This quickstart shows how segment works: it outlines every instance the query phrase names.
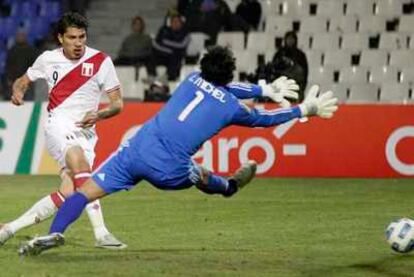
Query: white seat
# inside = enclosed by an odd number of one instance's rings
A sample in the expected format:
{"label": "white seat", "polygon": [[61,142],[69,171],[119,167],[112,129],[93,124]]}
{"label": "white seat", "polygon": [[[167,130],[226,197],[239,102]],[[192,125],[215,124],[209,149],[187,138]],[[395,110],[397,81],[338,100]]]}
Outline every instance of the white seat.
{"label": "white seat", "polygon": [[336,97],[337,98],[339,103],[344,103],[347,101],[348,97],[348,86],[344,84],[337,83],[333,83],[331,84],[326,84],[321,87],[321,91],[324,92],[330,90],[333,92],[335,98]]}
{"label": "white seat", "polygon": [[342,49],[350,49],[359,50],[368,49],[369,47],[369,34],[367,33],[347,33],[349,34],[344,34],[342,35],[341,46]]}
{"label": "white seat", "polygon": [[366,84],[357,84],[351,85],[349,92],[349,97],[348,102],[351,103],[370,103],[377,102],[378,100],[378,94],[379,88],[377,85],[368,83]]}
{"label": "white seat", "polygon": [[307,59],[308,63],[308,67],[312,70],[312,68],[320,67],[322,64],[322,51],[320,50],[307,50],[305,52]]}
{"label": "white seat", "polygon": [[349,15],[345,16],[339,16],[331,17],[329,20],[329,31],[332,32],[347,33],[351,33],[356,32],[357,26],[357,17],[354,15]]}
{"label": "white seat", "polygon": [[310,15],[309,6],[309,1],[307,0],[286,0],[283,2],[282,9],[282,13],[283,15],[292,16],[305,16]]}
{"label": "white seat", "polygon": [[118,78],[121,84],[121,86],[125,83],[131,82],[135,82],[136,80],[136,68],[133,66],[117,66],[115,67]]}
{"label": "white seat", "polygon": [[299,32],[298,34],[297,32],[298,42],[298,48],[303,49],[301,50],[306,50],[310,48],[310,44],[311,38],[312,35],[308,33]]}
{"label": "white seat", "polygon": [[367,83],[368,79],[368,70],[366,67],[356,66],[353,66],[349,67],[345,67],[340,69],[339,78],[340,83],[345,84],[352,84]]}
{"label": "white seat", "polygon": [[414,66],[414,50],[395,50],[390,53],[390,65],[402,67]]}
{"label": "white seat", "polygon": [[317,84],[321,86],[328,84],[332,84],[334,80],[334,71],[332,67],[326,66],[319,66],[321,67],[314,68],[310,68],[309,75],[309,83],[312,84]]}
{"label": "white seat", "polygon": [[410,15],[405,15],[400,17],[399,28],[397,29],[401,32],[413,32],[414,20],[414,16]]}
{"label": "white seat", "polygon": [[198,55],[204,50],[205,46],[205,42],[209,37],[209,36],[203,33],[197,32],[193,33],[190,33],[190,42],[187,48],[187,56],[196,56]]}
{"label": "white seat", "polygon": [[360,61],[360,65],[362,66],[377,67],[381,66],[386,66],[388,63],[388,54],[386,50],[382,50],[378,49],[379,50],[363,50],[361,54]]}
{"label": "white seat", "polygon": [[409,86],[408,84],[396,83],[384,83],[381,87],[380,97],[380,101],[382,102],[393,103],[406,103],[409,99]]}
{"label": "white seat", "polygon": [[317,9],[316,13],[318,16],[322,16],[335,17],[340,16],[344,14],[344,9],[345,1],[341,0],[337,0],[333,1],[317,1]]}
{"label": "white seat", "polygon": [[244,33],[242,32],[220,32],[218,35],[217,40],[217,44],[221,46],[229,47],[233,50],[243,50],[244,48],[245,41],[244,40]]}
{"label": "white seat", "polygon": [[268,51],[272,51],[276,50],[275,43],[275,35],[271,34],[272,33],[256,32],[251,32],[248,34],[247,45],[246,50],[257,52],[260,53],[264,53]]}
{"label": "white seat", "polygon": [[371,15],[373,15],[374,11],[374,0],[350,0],[352,1],[347,1],[346,5],[345,14],[348,15],[356,15],[361,18],[361,17],[365,17]]}
{"label": "white seat", "polygon": [[241,72],[252,73],[256,70],[258,57],[257,53],[256,53],[252,51],[244,50],[246,51],[232,51],[234,52],[234,56],[236,59],[236,67],[237,71]]}
{"label": "white seat", "polygon": [[283,35],[288,31],[289,31],[293,30],[293,23],[294,19],[289,17],[271,17],[266,19],[265,32],[268,33],[282,34]]}
{"label": "white seat", "polygon": [[337,33],[325,33],[327,32],[323,33],[314,34],[311,39],[311,43],[310,47],[311,49],[320,50],[334,50],[339,48],[339,41],[340,35]]}
{"label": "white seat", "polygon": [[199,67],[196,65],[184,65],[181,67],[179,79],[181,81],[185,79],[190,73],[196,70],[199,70]]}
{"label": "white seat", "polygon": [[390,50],[403,49],[407,48],[408,41],[409,35],[406,33],[400,33],[402,32],[395,33],[385,32],[380,35],[379,48],[382,49]]}
{"label": "white seat", "polygon": [[381,15],[390,17],[391,16],[400,16],[402,13],[402,1],[400,0],[376,0],[375,3],[374,13],[377,15]]}
{"label": "white seat", "polygon": [[370,83],[382,84],[389,83],[394,83],[398,82],[398,74],[399,76],[398,70],[396,67],[388,66],[383,66],[381,67],[372,67],[369,72],[369,77],[368,79]]}
{"label": "white seat", "polygon": [[403,83],[407,83],[413,86],[414,82],[414,68],[413,66],[409,66],[401,69],[401,76],[400,81]]}
{"label": "white seat", "polygon": [[336,68],[341,68],[345,66],[350,66],[351,64],[351,51],[347,50],[333,50],[331,51],[326,51],[323,56],[323,65],[326,65],[333,66]]}
{"label": "white seat", "polygon": [[328,21],[327,17],[321,16],[309,16],[307,17],[301,18],[300,23],[300,32],[305,32],[314,34],[317,33],[326,32],[327,30],[328,25]]}
{"label": "white seat", "polygon": [[359,20],[358,31],[361,32],[382,32],[386,31],[386,18],[381,16],[369,16],[367,17],[361,17]]}

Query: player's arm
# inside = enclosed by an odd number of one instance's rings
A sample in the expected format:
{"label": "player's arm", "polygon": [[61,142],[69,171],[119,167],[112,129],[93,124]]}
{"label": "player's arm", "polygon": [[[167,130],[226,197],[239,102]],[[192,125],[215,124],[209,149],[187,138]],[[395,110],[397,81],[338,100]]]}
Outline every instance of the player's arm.
{"label": "player's arm", "polygon": [[103,108],[97,111],[88,111],[82,121],[77,122],[77,126],[83,128],[89,128],[96,124],[98,121],[112,117],[118,114],[122,111],[123,106],[123,102],[120,89],[118,88],[107,93],[110,103]]}
{"label": "player's arm", "polygon": [[23,97],[24,99],[24,95],[28,88],[31,82],[31,81],[27,75],[28,74],[25,74],[19,78],[15,80],[12,86],[12,92],[11,101],[13,104],[18,106],[24,104]]}
{"label": "player's arm", "polygon": [[295,81],[284,76],[277,79],[268,85],[265,80],[260,80],[258,85],[243,83],[234,82],[229,84],[227,87],[229,91],[239,99],[245,99],[261,97],[262,96],[271,98],[275,103],[280,103],[282,107],[290,107],[290,102],[286,98],[294,99],[298,99],[298,93],[299,87]]}
{"label": "player's arm", "polygon": [[232,124],[253,127],[268,127],[284,123],[292,119],[297,118],[314,116],[318,116],[322,118],[329,118],[333,116],[334,112],[338,109],[337,104],[337,99],[333,97],[333,93],[330,91],[324,93],[318,96],[319,88],[318,86],[312,86],[304,102],[297,106],[289,108],[284,108],[272,110],[260,110],[252,108],[249,108],[245,105],[240,103],[240,107],[233,117]]}

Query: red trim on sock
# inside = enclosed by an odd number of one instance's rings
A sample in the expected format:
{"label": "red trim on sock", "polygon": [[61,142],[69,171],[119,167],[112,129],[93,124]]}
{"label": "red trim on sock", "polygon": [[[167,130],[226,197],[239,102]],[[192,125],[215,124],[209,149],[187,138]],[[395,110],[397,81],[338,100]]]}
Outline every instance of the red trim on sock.
{"label": "red trim on sock", "polygon": [[61,208],[60,207],[64,202],[64,198],[59,192],[55,192],[50,194],[51,199],[57,208]]}
{"label": "red trim on sock", "polygon": [[91,172],[80,172],[76,174],[75,174],[73,182],[74,182],[74,186],[76,190],[77,189],[81,187],[91,176]]}

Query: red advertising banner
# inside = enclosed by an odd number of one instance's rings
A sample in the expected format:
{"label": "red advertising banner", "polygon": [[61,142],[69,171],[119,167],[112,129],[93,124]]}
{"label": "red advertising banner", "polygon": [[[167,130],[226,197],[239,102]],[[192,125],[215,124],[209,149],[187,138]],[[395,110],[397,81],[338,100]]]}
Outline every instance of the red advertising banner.
{"label": "red advertising banner", "polygon": [[[239,167],[240,163],[248,159],[255,159],[258,163],[258,172],[260,176],[274,177],[414,177],[414,106],[392,105],[342,105],[332,120],[313,118],[303,123],[296,120],[270,128],[261,128],[231,127],[224,130],[204,144],[203,148],[196,154],[195,159],[217,173],[225,175],[232,172]],[[136,131],[138,127],[151,117],[161,108],[163,104],[133,103],[128,103],[121,115],[98,124],[99,141],[96,149],[98,165],[115,150],[122,140]]]}

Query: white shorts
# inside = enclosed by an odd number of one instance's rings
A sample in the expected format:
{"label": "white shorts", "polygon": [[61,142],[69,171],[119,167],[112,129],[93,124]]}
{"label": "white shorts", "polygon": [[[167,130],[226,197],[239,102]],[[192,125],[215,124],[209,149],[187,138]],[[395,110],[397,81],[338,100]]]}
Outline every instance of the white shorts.
{"label": "white shorts", "polygon": [[66,164],[65,157],[67,149],[72,146],[79,146],[83,149],[88,162],[91,168],[92,168],[95,157],[94,149],[98,139],[94,128],[84,129],[77,127],[73,121],[63,117],[53,116],[49,116],[45,125],[45,140],[47,149],[50,154],[59,164],[61,168],[65,168]]}

